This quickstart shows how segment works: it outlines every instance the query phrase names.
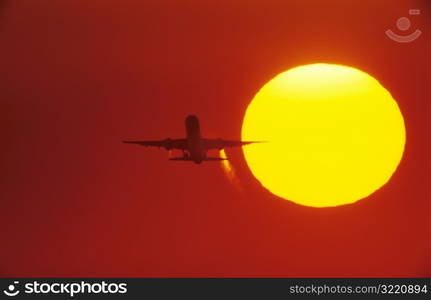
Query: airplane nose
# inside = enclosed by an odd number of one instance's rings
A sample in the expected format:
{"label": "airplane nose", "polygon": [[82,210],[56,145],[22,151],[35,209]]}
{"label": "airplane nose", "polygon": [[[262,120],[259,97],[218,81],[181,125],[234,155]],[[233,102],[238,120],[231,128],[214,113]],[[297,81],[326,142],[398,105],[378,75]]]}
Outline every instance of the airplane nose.
{"label": "airplane nose", "polygon": [[188,124],[194,124],[198,122],[198,118],[194,115],[189,115],[188,117],[187,115],[186,122]]}

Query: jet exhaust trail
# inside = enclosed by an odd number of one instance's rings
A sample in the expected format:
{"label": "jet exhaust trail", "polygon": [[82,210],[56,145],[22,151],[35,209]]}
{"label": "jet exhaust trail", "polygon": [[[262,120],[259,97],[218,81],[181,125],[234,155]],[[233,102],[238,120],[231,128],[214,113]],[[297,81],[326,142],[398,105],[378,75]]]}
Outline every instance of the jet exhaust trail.
{"label": "jet exhaust trail", "polygon": [[219,157],[225,159],[220,161],[221,163],[221,167],[225,173],[230,182],[234,184],[238,189],[242,191],[242,188],[238,177],[235,169],[228,159],[226,153],[224,149],[223,149],[219,151]]}

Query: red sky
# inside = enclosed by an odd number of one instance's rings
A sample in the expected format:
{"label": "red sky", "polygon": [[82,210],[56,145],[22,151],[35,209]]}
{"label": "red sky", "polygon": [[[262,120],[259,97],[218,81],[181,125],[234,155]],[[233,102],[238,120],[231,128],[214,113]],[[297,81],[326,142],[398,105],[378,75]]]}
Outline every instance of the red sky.
{"label": "red sky", "polygon": [[[2,238],[0,276],[246,276],[322,276],[326,277],[359,276],[431,276],[431,226],[430,159],[431,5],[424,0],[395,1],[294,1],[218,0],[202,1],[24,0],[3,2],[0,8],[0,167],[0,225]],[[407,141],[404,158],[392,180],[378,192],[355,204],[336,208],[316,209],[299,206],[271,195],[250,175],[240,149],[227,151],[237,169],[243,192],[230,183],[217,162],[200,165],[170,162],[165,151],[121,144],[121,140],[131,138],[154,139],[182,137],[184,116],[194,113],[201,119],[203,134],[208,137],[239,138],[243,114],[249,102],[262,85],[277,74],[294,66],[317,62],[337,63],[356,67],[376,77],[397,100],[406,121]],[[389,40],[383,32],[390,28],[398,33],[395,23],[400,16],[407,16],[412,20],[412,30],[421,29],[424,34],[413,43],[401,44]],[[420,16],[408,16],[410,8],[422,9]]]}

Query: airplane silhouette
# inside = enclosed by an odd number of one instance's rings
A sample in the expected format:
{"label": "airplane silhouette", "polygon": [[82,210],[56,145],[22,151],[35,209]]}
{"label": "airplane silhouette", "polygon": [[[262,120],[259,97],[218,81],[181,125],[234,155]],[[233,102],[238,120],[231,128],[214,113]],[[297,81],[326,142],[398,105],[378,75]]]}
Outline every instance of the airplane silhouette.
{"label": "airplane silhouette", "polygon": [[193,115],[189,115],[185,120],[186,138],[182,139],[172,139],[168,138],[163,140],[143,141],[123,141],[123,143],[135,144],[150,147],[162,147],[169,151],[173,149],[183,150],[183,156],[179,157],[169,158],[173,161],[192,161],[198,165],[204,161],[217,161],[226,160],[226,158],[216,157],[207,157],[207,151],[213,149],[223,149],[227,147],[237,147],[254,143],[260,143],[257,141],[234,141],[219,139],[207,139],[201,137],[199,119]]}

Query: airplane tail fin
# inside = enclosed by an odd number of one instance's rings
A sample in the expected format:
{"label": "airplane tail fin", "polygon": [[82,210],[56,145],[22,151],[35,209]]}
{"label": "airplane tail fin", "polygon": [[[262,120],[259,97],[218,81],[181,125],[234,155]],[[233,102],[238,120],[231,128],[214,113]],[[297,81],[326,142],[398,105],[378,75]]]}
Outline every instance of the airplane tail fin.
{"label": "airplane tail fin", "polygon": [[169,158],[169,160],[176,161],[191,161],[191,159],[187,157],[171,157],[173,158]]}
{"label": "airplane tail fin", "polygon": [[227,158],[215,157],[207,157],[203,160],[206,161],[220,161],[227,160]]}
{"label": "airplane tail fin", "polygon": [[[169,160],[174,161],[191,161],[192,159],[188,157],[171,157],[173,158],[169,158]],[[202,160],[204,161],[220,161],[227,160],[227,158],[213,157],[207,157]]]}

